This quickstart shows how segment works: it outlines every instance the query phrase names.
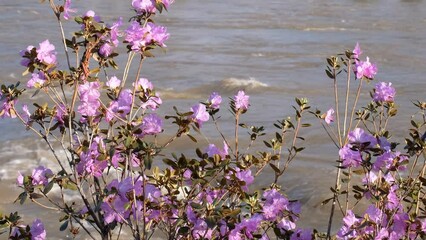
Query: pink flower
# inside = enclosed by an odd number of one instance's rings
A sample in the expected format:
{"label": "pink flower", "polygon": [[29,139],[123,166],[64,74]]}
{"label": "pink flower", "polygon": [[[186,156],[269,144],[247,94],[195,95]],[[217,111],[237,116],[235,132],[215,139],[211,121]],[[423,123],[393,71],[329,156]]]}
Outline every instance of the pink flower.
{"label": "pink flower", "polygon": [[30,54],[30,53],[35,47],[31,45],[29,46],[24,50],[21,50],[20,52],[20,56],[23,57],[23,58],[20,63],[22,66],[27,67],[28,67],[31,62],[31,61],[28,57],[24,57],[28,54]]}
{"label": "pink flower", "polygon": [[139,13],[155,13],[156,11],[156,1],[154,0],[132,0],[132,7]]}
{"label": "pink flower", "polygon": [[48,184],[48,178],[52,176],[53,174],[53,172],[49,169],[42,166],[40,166],[33,170],[31,177],[33,186],[34,185],[44,185],[44,186]]}
{"label": "pink flower", "polygon": [[121,85],[121,80],[116,77],[117,76],[113,76],[106,82],[106,86],[108,86],[111,90],[115,89]]}
{"label": "pink flower", "polygon": [[395,88],[391,87],[392,83],[379,82],[381,83],[377,83],[374,90],[373,100],[376,102],[393,102],[396,92]]}
{"label": "pink flower", "polygon": [[37,50],[37,58],[38,60],[47,64],[56,64],[56,57],[55,46],[48,41],[50,40],[46,40],[39,44],[39,48]]}
{"label": "pink flower", "polygon": [[334,122],[334,114],[335,112],[333,108],[330,108],[327,112],[325,117],[325,121],[327,124],[331,124],[331,122]]}
{"label": "pink flower", "polygon": [[346,145],[344,147],[339,150],[339,155],[340,157],[343,161],[343,166],[346,167],[357,167],[361,165],[362,161],[361,153],[358,151],[356,151],[352,150],[350,146]]}
{"label": "pink flower", "polygon": [[372,147],[376,145],[377,143],[377,139],[373,136],[370,134],[365,132],[363,129],[359,128],[355,128],[353,131],[349,132],[348,137],[350,143],[353,144],[362,144],[364,145],[368,143],[368,145],[364,147]]}
{"label": "pink flower", "polygon": [[82,114],[84,116],[96,116],[98,109],[101,105],[99,101],[100,93],[99,91],[100,85],[98,82],[87,82],[84,84],[79,86],[80,100],[81,104],[78,107],[78,112]]}
{"label": "pink flower", "polygon": [[242,171],[238,169],[236,175],[236,176],[239,180],[240,181],[244,182],[246,184],[241,188],[245,191],[248,191],[248,186],[252,184],[254,180],[254,178],[250,169],[249,169]]}
{"label": "pink flower", "polygon": [[220,105],[222,101],[222,97],[216,92],[212,92],[208,100],[209,106],[210,108],[216,110],[214,109],[219,109],[220,107]]}
{"label": "pink flower", "polygon": [[43,72],[39,72],[37,75],[37,73],[33,73],[31,79],[28,81],[26,86],[29,88],[39,88],[43,87],[43,86],[46,81],[45,76]]}
{"label": "pink flower", "polygon": [[153,113],[145,116],[144,116],[142,124],[140,128],[142,131],[143,132],[139,135],[138,136],[142,137],[146,135],[154,135],[162,132],[162,120],[157,114]]}
{"label": "pink flower", "polygon": [[70,13],[74,13],[77,11],[74,9],[69,8],[71,7],[71,0],[65,0],[65,2],[63,6],[64,16],[63,14],[64,19],[69,20],[71,18]]}
{"label": "pink flower", "polygon": [[[13,108],[17,101],[16,99],[11,101],[10,99],[9,101],[9,97],[4,98],[6,99],[1,100],[1,95],[0,97],[0,117],[3,118],[8,117],[12,118],[16,118],[17,117],[14,109]],[[3,102],[2,104],[1,102],[2,100]]]}
{"label": "pink flower", "polygon": [[133,52],[139,52],[145,47],[149,45],[157,45],[161,47],[167,47],[164,43],[169,37],[169,35],[166,28],[162,26],[158,26],[153,23],[149,22],[144,28],[137,22],[133,21],[130,26],[126,31],[125,41],[128,42]]}
{"label": "pink flower", "polygon": [[238,91],[237,95],[234,96],[235,108],[237,110],[241,109],[242,110],[247,110],[249,106],[249,96],[245,94],[245,92],[241,90],[239,91]]}
{"label": "pink flower", "polygon": [[32,224],[30,231],[31,235],[31,240],[45,240],[47,234],[43,224],[40,219],[35,219],[33,223]]}
{"label": "pink flower", "polygon": [[97,14],[92,10],[88,10],[84,15],[84,17],[92,17],[96,22],[100,22],[101,20],[100,16],[99,15],[95,15]]}
{"label": "pink flower", "polygon": [[219,149],[213,144],[209,144],[208,149],[207,147],[206,151],[209,157],[214,157],[216,154],[220,156],[222,160],[225,159],[226,155],[228,155],[228,146],[224,140],[223,144],[224,144],[223,150]]}
{"label": "pink flower", "polygon": [[353,51],[354,57],[355,58],[357,59],[355,61],[356,63],[360,60],[358,60],[359,58],[362,53],[362,51],[360,47],[358,42],[357,42]]}
{"label": "pink flower", "polygon": [[206,106],[203,104],[200,103],[195,105],[190,109],[193,114],[192,113],[191,117],[193,121],[197,122],[200,128],[201,127],[203,123],[209,120],[209,115],[207,111],[206,110]]}
{"label": "pink flower", "polygon": [[366,57],[366,61],[359,61],[356,65],[356,75],[357,79],[361,79],[362,77],[366,77],[372,80],[377,73],[377,68],[375,64],[370,63],[369,58],[370,57]]}

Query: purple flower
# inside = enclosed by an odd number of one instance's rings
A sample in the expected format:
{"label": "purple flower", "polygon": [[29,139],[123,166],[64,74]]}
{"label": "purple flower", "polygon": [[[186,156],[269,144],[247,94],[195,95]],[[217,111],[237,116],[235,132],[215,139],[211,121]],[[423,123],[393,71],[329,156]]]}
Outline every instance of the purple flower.
{"label": "purple flower", "polygon": [[100,150],[105,149],[105,145],[102,138],[97,136],[93,140],[90,146],[90,148],[85,151],[81,152],[79,156],[80,160],[77,165],[77,171],[80,175],[87,174],[91,175],[95,177],[101,177],[104,170],[108,165],[108,161],[104,160],[98,160],[98,158],[101,154]]}
{"label": "purple flower", "polygon": [[33,170],[33,171],[31,176],[33,185],[44,185],[44,186],[48,184],[48,178],[52,176],[53,174],[53,172],[49,169],[44,167],[44,166],[40,166]]}
{"label": "purple flower", "polygon": [[97,111],[100,106],[101,105],[99,101],[100,93],[99,91],[100,85],[98,82],[87,82],[84,84],[79,86],[80,100],[81,104],[78,108],[78,112],[85,116],[96,116],[97,112]]}
{"label": "purple flower", "polygon": [[402,171],[406,169],[406,166],[401,164],[402,162],[409,160],[407,156],[403,155],[402,156],[400,152],[386,152],[379,156],[378,156],[376,161],[373,165],[373,170],[379,171],[382,167],[386,167],[386,170],[391,170],[393,171],[398,170]]}
{"label": "purple flower", "polygon": [[45,240],[47,234],[43,224],[40,219],[35,219],[33,223],[32,224],[30,231],[31,235],[31,240]]}
{"label": "purple flower", "polygon": [[128,42],[133,52],[140,52],[145,47],[149,45],[157,45],[162,47],[166,47],[164,41],[168,40],[169,35],[166,28],[162,26],[158,26],[153,23],[149,22],[144,28],[137,22],[133,21],[128,29],[127,27],[125,41]]}
{"label": "purple flower", "polygon": [[144,115],[143,121],[141,127],[142,132],[140,135],[140,137],[142,137],[146,135],[154,135],[162,132],[162,120],[157,114],[153,113],[145,116]]}
{"label": "purple flower", "polygon": [[366,77],[370,79],[374,78],[374,77],[377,73],[377,68],[375,64],[370,63],[369,58],[370,57],[366,57],[366,61],[359,61],[356,65],[356,75],[357,79],[361,79],[362,77]]}
{"label": "purple flower", "polygon": [[97,22],[101,22],[101,19],[99,15],[95,15],[97,14],[92,10],[88,10],[84,15],[84,17],[91,17]]}
{"label": "purple flower", "polygon": [[163,26],[158,26],[151,22],[148,22],[147,24],[147,28],[150,29],[150,32],[152,36],[152,43],[150,44],[154,44],[154,43],[161,47],[165,47],[167,46],[163,43],[169,38],[170,35],[167,32],[167,28]]}
{"label": "purple flower", "polygon": [[362,161],[361,153],[358,151],[356,151],[352,150],[350,146],[346,145],[344,147],[339,150],[339,155],[340,157],[343,161],[343,163],[342,163],[344,167],[357,167],[361,165]]}
{"label": "purple flower", "polygon": [[37,50],[37,59],[40,61],[49,65],[50,64],[56,64],[56,57],[55,46],[48,41],[50,40],[45,40],[39,44],[39,48]]}
{"label": "purple flower", "polygon": [[387,221],[387,218],[383,211],[377,208],[373,205],[370,205],[366,211],[365,213],[371,221],[378,225],[385,225]]}
{"label": "purple flower", "polygon": [[[14,109],[14,105],[15,105],[17,101],[16,99],[12,101],[9,100],[9,97],[5,97],[7,98],[3,99],[3,103],[0,102],[0,117],[3,118],[8,117],[12,118],[16,118],[17,115],[16,114]],[[1,95],[0,98],[1,100]]]}
{"label": "purple flower", "polygon": [[70,13],[74,13],[77,11],[74,9],[69,8],[71,7],[71,0],[65,0],[65,2],[63,6],[63,10],[64,16],[63,14],[64,19],[69,20],[71,18]]}
{"label": "purple flower", "polygon": [[[277,227],[280,228],[282,233],[285,233],[285,231],[288,231],[292,230],[296,228],[296,224],[290,220],[286,218],[283,218],[278,222]],[[283,229],[284,231],[282,231]]]}
{"label": "purple flower", "polygon": [[374,92],[373,100],[376,102],[393,102],[396,92],[395,88],[391,87],[392,83],[388,83],[380,82],[381,83],[377,83],[375,87]]}
{"label": "purple flower", "polygon": [[220,107],[220,105],[222,101],[222,97],[216,92],[212,92],[208,100],[209,106],[210,108],[216,110],[214,109],[219,109]]}
{"label": "purple flower", "polygon": [[312,230],[310,229],[296,229],[293,233],[290,238],[290,240],[312,240]]}
{"label": "purple flower", "polygon": [[37,75],[37,73],[33,73],[31,79],[28,81],[26,86],[29,88],[39,88],[43,87],[43,86],[46,81],[45,76],[43,72],[39,72]]}
{"label": "purple flower", "polygon": [[237,110],[241,109],[242,110],[247,110],[249,106],[249,96],[245,94],[245,92],[241,90],[239,91],[238,91],[237,95],[234,96],[235,108]]}
{"label": "purple flower", "polygon": [[191,119],[196,122],[197,122],[198,126],[201,127],[203,123],[209,120],[209,115],[207,111],[206,110],[206,106],[203,104],[200,103],[195,105],[191,108],[191,112],[193,112],[192,116],[191,114]]}
{"label": "purple flower", "polygon": [[288,210],[288,205],[289,203],[287,198],[286,198],[280,193],[275,189],[271,189],[264,192],[263,196],[265,200],[262,207],[265,220],[272,221],[276,220],[281,215],[284,210]]}
{"label": "purple flower", "polygon": [[208,228],[208,227],[207,223],[203,220],[201,219],[197,219],[193,227],[192,228],[192,237],[195,239],[211,239],[212,237],[213,230]]}
{"label": "purple flower", "polygon": [[121,80],[116,77],[117,76],[113,76],[106,82],[106,86],[107,86],[112,90],[113,90],[120,86],[121,84]]}
{"label": "purple flower", "polygon": [[349,132],[348,137],[349,142],[352,144],[357,144],[366,145],[368,142],[368,145],[364,147],[372,147],[377,144],[377,139],[373,136],[370,134],[365,132],[363,129],[359,128],[355,128],[353,131]]}
{"label": "purple flower", "polygon": [[21,50],[20,52],[20,56],[23,57],[23,58],[20,63],[22,66],[27,67],[28,67],[31,62],[31,61],[28,57],[24,57],[28,54],[30,54],[30,53],[35,47],[31,45],[29,46],[24,50]]}
{"label": "purple flower", "polygon": [[224,144],[223,150],[222,150],[218,148],[213,144],[209,144],[208,149],[207,147],[206,151],[209,157],[214,157],[216,154],[220,156],[222,160],[226,158],[226,155],[228,155],[228,146],[224,140],[223,144]]}
{"label": "purple flower", "polygon": [[141,14],[146,13],[155,13],[156,11],[156,1],[154,0],[132,0],[132,6],[136,11],[137,12]]}
{"label": "purple flower", "polygon": [[240,181],[244,182],[245,184],[242,188],[244,191],[248,191],[248,186],[252,184],[254,180],[254,178],[250,169],[248,169],[244,171],[242,171],[238,169],[236,175],[236,176],[239,180]]}
{"label": "purple flower", "polygon": [[24,181],[25,177],[19,172],[18,171],[18,176],[16,180],[16,184],[19,186],[23,186],[24,185]]}
{"label": "purple flower", "polygon": [[357,64],[359,58],[362,53],[362,51],[360,47],[358,42],[357,42],[353,51],[354,57],[355,58],[357,59],[355,60]]}
{"label": "purple flower", "polygon": [[117,39],[122,35],[119,30],[119,28],[122,24],[122,18],[120,17],[118,21],[113,24],[110,28],[110,32],[108,37],[104,37],[103,40],[106,42],[100,47],[99,52],[102,56],[107,57],[111,55],[113,51],[118,45],[121,42]]}
{"label": "purple flower", "polygon": [[331,124],[329,123],[334,122],[334,114],[335,112],[333,108],[330,108],[327,112],[325,117],[325,121],[327,124]]}

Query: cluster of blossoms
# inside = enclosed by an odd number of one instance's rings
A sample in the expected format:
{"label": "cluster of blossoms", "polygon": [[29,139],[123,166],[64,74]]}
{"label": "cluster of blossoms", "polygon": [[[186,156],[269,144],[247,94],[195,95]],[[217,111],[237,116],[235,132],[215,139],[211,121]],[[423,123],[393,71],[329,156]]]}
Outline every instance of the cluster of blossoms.
{"label": "cluster of blossoms", "polygon": [[173,0],[132,0],[132,6],[138,14],[153,14],[156,12],[160,5],[165,8],[168,9],[170,5],[171,4],[175,1]]}
{"label": "cluster of blossoms", "polygon": [[129,43],[130,49],[135,52],[140,52],[150,45],[156,45],[162,47],[167,47],[164,43],[169,37],[169,35],[166,28],[162,26],[159,26],[149,21],[145,26],[141,26],[139,22],[133,21],[126,31],[125,41]]}
{"label": "cluster of blossoms", "polygon": [[[120,181],[115,179],[108,184],[106,188],[107,189],[107,193],[101,205],[101,209],[104,214],[104,221],[106,224],[115,223],[122,223],[128,221],[131,215],[136,221],[136,219],[140,220],[143,215],[143,205],[142,200],[145,196],[145,201],[152,202],[158,202],[161,198],[161,190],[150,184],[143,185],[141,178],[132,179],[132,177],[128,177]],[[146,221],[148,222],[159,217],[159,212],[152,210],[146,210]]]}
{"label": "cluster of blossoms", "polygon": [[416,239],[421,236],[424,236],[426,232],[426,221],[423,219],[414,219],[400,209],[394,210],[387,208],[382,209],[377,207],[374,205],[370,205],[362,216],[363,217],[358,217],[350,210],[348,210],[347,214],[343,219],[343,225],[337,234],[337,239],[353,239],[357,238],[398,240],[401,239]]}
{"label": "cluster of blossoms", "polygon": [[355,60],[355,70],[357,79],[360,79],[364,77],[371,79],[375,78],[374,77],[377,73],[377,69],[376,65],[370,62],[369,57],[366,57],[366,60],[364,61],[359,60],[360,55],[361,57],[362,51],[358,43],[357,43],[353,52]]}
{"label": "cluster of blossoms", "polygon": [[390,83],[380,82],[375,85],[373,100],[376,102],[393,102],[396,92],[395,88],[391,87],[392,83]]}
{"label": "cluster of blossoms", "polygon": [[[53,176],[53,172],[49,169],[44,167],[45,166],[39,166],[33,170],[31,176],[28,176],[28,184],[32,186],[46,186],[48,183],[48,179],[52,177]],[[25,179],[27,178],[19,172],[19,175],[17,179],[17,185],[23,187],[26,183]]]}
{"label": "cluster of blossoms", "polygon": [[101,95],[99,91],[100,87],[100,86],[99,82],[86,82],[86,83],[79,86],[78,89],[80,96],[80,101],[81,103],[78,108],[78,112],[84,116],[89,117],[93,117],[97,115],[98,114],[98,110],[101,105],[99,99]]}

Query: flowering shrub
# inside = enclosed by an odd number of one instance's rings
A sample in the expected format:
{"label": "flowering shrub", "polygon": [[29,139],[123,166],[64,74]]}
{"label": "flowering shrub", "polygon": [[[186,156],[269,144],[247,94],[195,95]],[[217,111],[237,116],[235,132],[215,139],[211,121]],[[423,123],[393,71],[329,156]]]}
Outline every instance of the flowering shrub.
{"label": "flowering shrub", "polygon": [[[311,111],[307,98],[296,99],[295,114],[273,124],[277,129],[272,139],[262,141],[266,149],[250,154],[251,147],[262,137],[267,137],[263,126],[249,126],[242,122],[243,114],[250,110],[249,96],[241,89],[230,99],[229,108],[235,119],[235,130],[232,136],[222,133],[218,125],[222,99],[218,92],[213,92],[205,102],[196,103],[186,112],[174,107],[174,113],[164,117],[154,112],[162,105],[161,95],[155,91],[153,82],[141,76],[144,61],[153,56],[152,50],[165,47],[169,35],[166,28],[155,24],[154,17],[172,6],[173,0],[134,0],[130,3],[135,13],[126,29],[121,18],[111,24],[104,23],[92,9],[82,16],[78,16],[68,0],[61,5],[48,1],[62,29],[62,19],[69,20],[74,19],[78,26],[71,39],[62,35],[68,69],[59,69],[56,47],[47,40],[42,41],[37,48],[30,45],[20,53],[26,75],[31,74],[25,87],[44,93],[48,99],[45,104],[35,103],[32,112],[26,105],[18,106],[18,99],[24,91],[18,84],[1,87],[0,116],[18,119],[44,141],[50,149],[58,164],[57,170],[39,166],[29,175],[19,173],[16,184],[23,190],[17,199],[21,204],[28,200],[47,209],[60,212],[60,231],[67,230],[77,238],[84,233],[92,239],[118,239],[124,231],[136,239],[149,239],[155,236],[171,239],[266,239],[274,237],[282,239],[355,239],[412,239],[426,236],[426,226],[424,204],[425,162],[416,176],[415,167],[425,153],[425,102],[416,102],[419,112],[411,121],[413,126],[406,141],[405,152],[398,151],[387,128],[388,121],[396,114],[395,97],[396,91],[390,83],[377,83],[371,95],[373,101],[356,112],[363,81],[372,81],[378,69],[368,58],[364,61],[360,59],[362,52],[358,43],[354,50],[327,59],[327,75],[334,81],[336,106],[323,114],[319,110]],[[322,233],[312,229],[299,229],[296,224],[301,210],[300,203],[287,197],[278,184],[291,163],[304,148],[300,131],[311,125],[302,121],[309,113],[317,117],[338,149],[339,156],[336,183],[332,190],[332,197],[323,201],[332,203],[327,232]],[[173,142],[185,136],[197,143],[193,133],[200,133],[206,121],[213,121],[223,139],[223,147],[210,144],[203,149],[195,149],[195,156],[173,155],[164,157],[162,153]],[[41,220],[36,219],[31,226],[23,226],[17,213],[0,217],[0,223],[11,239],[45,239],[47,235]],[[108,68],[119,68],[114,59],[122,42],[127,49],[128,61],[125,65],[122,79],[108,74]],[[275,177],[266,189],[253,189],[253,183],[265,168],[271,168]],[[342,112],[338,96],[338,77],[343,69],[347,74],[347,92]],[[246,151],[240,152],[240,128],[248,130],[251,141]],[[161,135],[166,123],[176,127],[176,134],[162,142],[155,136]],[[333,214],[342,213],[343,224],[336,234],[331,233]],[[349,88],[355,80],[359,84],[352,109],[349,109]],[[133,80],[129,80],[129,68],[137,60],[138,69]],[[354,201],[350,201],[350,192],[354,193]],[[412,161],[409,173],[405,172]]]}

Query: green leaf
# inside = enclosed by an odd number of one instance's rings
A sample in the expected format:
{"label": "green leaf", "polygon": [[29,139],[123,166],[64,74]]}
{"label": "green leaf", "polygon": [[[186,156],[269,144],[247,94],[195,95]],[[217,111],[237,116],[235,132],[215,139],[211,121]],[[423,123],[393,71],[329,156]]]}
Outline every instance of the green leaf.
{"label": "green leaf", "polygon": [[61,231],[65,231],[68,227],[68,225],[69,221],[66,221],[62,224],[61,225],[59,229]]}
{"label": "green leaf", "polygon": [[280,174],[281,171],[280,170],[277,166],[271,163],[269,164],[271,167],[275,172],[275,173]]}

